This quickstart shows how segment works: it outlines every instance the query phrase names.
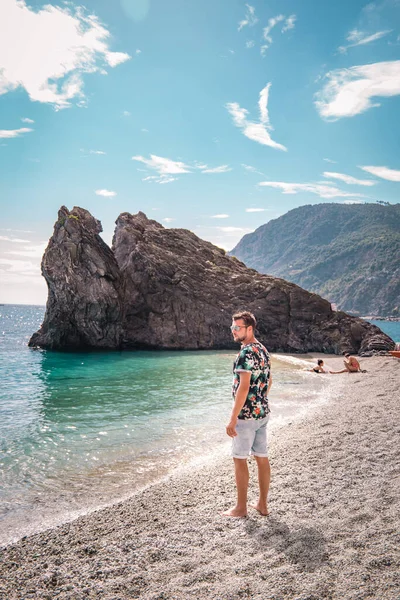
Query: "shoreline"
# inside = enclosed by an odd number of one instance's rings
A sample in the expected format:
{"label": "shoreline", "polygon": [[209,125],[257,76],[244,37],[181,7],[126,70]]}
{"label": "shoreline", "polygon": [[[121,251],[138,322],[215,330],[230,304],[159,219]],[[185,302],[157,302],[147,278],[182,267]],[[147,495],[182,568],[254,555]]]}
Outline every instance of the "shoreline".
{"label": "shoreline", "polygon": [[[362,359],[367,374],[337,375],[337,394],[300,420],[273,431],[270,437],[270,456],[272,467],[270,502],[271,517],[264,518],[252,511],[246,519],[225,519],[219,513],[231,505],[235,497],[232,462],[228,456],[154,484],[125,501],[81,517],[74,521],[23,539],[3,549],[1,559],[0,596],[8,600],[27,598],[99,598],[110,600],[138,598],[149,599],[226,599],[253,598],[257,600],[319,598],[359,600],[365,598],[398,599],[400,589],[397,523],[400,503],[397,492],[400,476],[396,394],[400,381],[399,361],[389,356]],[[250,461],[251,478],[249,498],[253,498],[256,488],[254,463]],[[334,366],[341,364],[341,358],[330,359]]]}
{"label": "shoreline", "polygon": [[[16,505],[23,502],[21,510],[12,515],[12,510],[0,513],[2,524],[0,539],[0,548],[16,543],[24,537],[28,537],[66,524],[85,516],[127,500],[148,488],[185,472],[213,462],[218,455],[218,460],[230,457],[230,440],[224,433],[224,421],[219,414],[218,440],[208,437],[208,443],[205,443],[204,434],[197,439],[208,454],[200,457],[189,449],[190,453],[180,456],[176,453],[170,454],[161,463],[161,458],[151,453],[151,468],[147,468],[149,456],[140,454],[131,460],[125,455],[121,455],[116,462],[93,466],[85,473],[79,470],[74,473],[71,480],[52,492],[45,499],[43,490],[26,490],[26,494],[15,499]],[[292,386],[291,398],[295,392],[300,393],[299,402],[285,414],[285,410],[281,405],[285,388],[277,386],[271,400],[273,407],[272,418],[269,425],[269,432],[272,433],[302,419],[330,399],[332,387],[332,379],[307,373],[307,378],[297,381],[296,387]],[[311,367],[320,355],[304,355],[303,359],[297,356],[272,354],[272,359],[285,367],[289,365],[302,371],[305,366]],[[85,488],[84,481],[91,480],[91,490]],[[211,440],[215,444],[214,448],[209,445]],[[230,409],[228,400],[226,410]],[[335,361],[335,355],[329,355]],[[108,488],[104,490],[104,481]],[[308,397],[303,396],[308,390]],[[158,468],[154,466],[157,459]],[[11,507],[13,500],[8,501]]]}

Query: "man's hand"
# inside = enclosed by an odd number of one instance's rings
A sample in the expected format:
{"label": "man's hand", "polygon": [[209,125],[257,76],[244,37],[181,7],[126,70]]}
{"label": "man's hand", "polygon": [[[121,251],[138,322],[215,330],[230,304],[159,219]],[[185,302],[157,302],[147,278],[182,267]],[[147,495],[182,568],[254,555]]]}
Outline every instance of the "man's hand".
{"label": "man's hand", "polygon": [[233,437],[237,436],[236,427],[237,422],[237,418],[233,419],[231,419],[229,423],[228,423],[226,427],[226,431],[227,435],[233,438]]}

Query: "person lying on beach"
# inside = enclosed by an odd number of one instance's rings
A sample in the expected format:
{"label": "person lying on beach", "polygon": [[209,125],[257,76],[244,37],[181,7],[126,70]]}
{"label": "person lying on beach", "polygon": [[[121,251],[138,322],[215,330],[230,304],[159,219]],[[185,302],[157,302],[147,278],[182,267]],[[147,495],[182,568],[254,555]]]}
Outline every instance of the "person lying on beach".
{"label": "person lying on beach", "polygon": [[322,359],[318,359],[318,361],[317,366],[314,367],[310,369],[307,369],[307,371],[318,373],[329,373],[329,372],[324,366],[324,362]]}
{"label": "person lying on beach", "polygon": [[361,372],[365,374],[366,370],[362,370],[359,362],[356,357],[352,356],[349,352],[347,352],[343,354],[345,355],[344,364],[345,368],[343,370],[337,371],[328,371],[332,374],[338,374],[347,372],[348,373],[354,373]]}

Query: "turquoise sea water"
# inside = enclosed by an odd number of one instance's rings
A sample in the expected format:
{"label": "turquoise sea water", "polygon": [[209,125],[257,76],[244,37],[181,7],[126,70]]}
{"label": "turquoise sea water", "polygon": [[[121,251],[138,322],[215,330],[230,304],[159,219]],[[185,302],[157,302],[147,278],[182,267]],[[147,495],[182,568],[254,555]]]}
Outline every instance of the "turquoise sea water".
{"label": "turquoise sea water", "polygon": [[[93,352],[72,354],[28,349],[27,343],[32,333],[38,329],[44,317],[44,307],[6,305],[0,307],[0,349],[1,371],[0,404],[0,545],[23,535],[63,521],[132,494],[136,490],[180,467],[229,453],[229,442],[224,427],[231,407],[230,385],[234,352]],[[274,382],[270,399],[272,411],[271,426],[275,427],[295,418],[327,396],[328,381],[304,371],[305,362],[301,357],[273,356]]]}
{"label": "turquoise sea water", "polygon": [[392,338],[396,343],[400,343],[400,321],[384,321],[370,320],[369,322],[375,325]]}

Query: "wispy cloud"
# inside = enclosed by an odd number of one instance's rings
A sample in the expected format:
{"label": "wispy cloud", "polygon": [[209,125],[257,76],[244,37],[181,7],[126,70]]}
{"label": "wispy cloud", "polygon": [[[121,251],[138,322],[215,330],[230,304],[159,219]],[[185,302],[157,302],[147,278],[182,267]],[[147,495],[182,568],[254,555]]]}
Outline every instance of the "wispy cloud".
{"label": "wispy cloud", "polygon": [[105,189],[99,189],[95,191],[95,193],[96,195],[106,197],[114,197],[118,194],[114,191],[112,191]]}
{"label": "wispy cloud", "polygon": [[269,132],[274,128],[270,125],[268,109],[267,107],[271,83],[269,83],[261,90],[258,103],[260,115],[260,121],[257,123],[247,119],[248,111],[240,106],[238,103],[229,103],[225,106],[233,119],[235,125],[242,130],[242,132],[246,137],[263,145],[269,146],[273,148],[286,151],[286,147],[272,140]]}
{"label": "wispy cloud", "polygon": [[373,175],[389,181],[400,182],[400,170],[396,170],[389,168],[385,166],[362,166],[358,167],[365,171]]}
{"label": "wispy cloud", "polygon": [[242,163],[241,165],[246,171],[264,176],[266,175],[254,167],[250,165],[244,164]]}
{"label": "wispy cloud", "polygon": [[273,28],[279,23],[285,19],[284,15],[280,14],[275,17],[270,18],[267,26],[263,30],[263,39],[267,43],[261,46],[261,54],[264,55],[266,51],[270,46],[273,42],[272,38],[270,34]]}
{"label": "wispy cloud", "polygon": [[211,218],[222,219],[229,218],[229,215],[227,214],[215,214],[217,215],[212,215]]}
{"label": "wispy cloud", "polygon": [[255,41],[253,40],[249,40],[247,41],[246,42],[246,48],[248,48],[249,49],[254,47],[255,45]]}
{"label": "wispy cloud", "polygon": [[144,158],[143,156],[133,156],[131,159],[142,163],[161,174],[181,174],[190,172],[190,167],[184,163],[180,161],[175,161],[171,159],[162,157],[155,155],[150,155],[149,159]]}
{"label": "wispy cloud", "polygon": [[269,209],[261,208],[247,208],[246,207],[245,212],[249,213],[253,213],[264,212],[268,210]]}
{"label": "wispy cloud", "polygon": [[[0,138],[7,139],[9,139],[19,137],[22,135],[33,131],[33,129],[29,128],[19,128],[21,129],[9,130],[0,130]],[[1,78],[0,80],[0,87],[1,85]],[[1,93],[1,88],[0,90],[0,95]]]}
{"label": "wispy cloud", "polygon": [[177,180],[177,178],[175,177],[170,176],[172,175],[160,174],[162,175],[147,176],[142,179],[142,181],[146,182],[164,184],[170,183]]}
{"label": "wispy cloud", "polygon": [[262,56],[265,56],[266,52],[269,48],[273,42],[273,40],[271,36],[271,32],[279,23],[284,22],[281,32],[284,33],[294,28],[295,27],[296,17],[294,14],[286,18],[285,15],[280,14],[276,16],[269,19],[268,24],[263,30],[263,38],[265,42],[261,47],[260,50]]}
{"label": "wispy cloud", "polygon": [[362,204],[365,202],[358,200],[344,200],[346,201],[341,201],[341,204],[349,205],[356,204]]}
{"label": "wispy cloud", "polygon": [[332,160],[328,158],[323,158],[324,161],[332,164],[337,164],[337,161]]}
{"label": "wispy cloud", "polygon": [[162,222],[169,223],[175,221],[175,219],[170,217],[167,217],[162,219],[164,221]]}
{"label": "wispy cloud", "polygon": [[379,102],[373,102],[372,98],[396,96],[400,94],[400,60],[396,61],[390,61],[352,67],[348,69],[338,69],[326,74],[328,82],[321,91],[316,94],[315,104],[321,117],[328,119],[336,119],[344,117],[350,117],[364,112],[370,108],[380,106]]}
{"label": "wispy cloud", "polygon": [[281,182],[265,181],[260,183],[257,185],[269,187],[281,190],[283,194],[296,194],[300,192],[306,192],[315,194],[322,198],[349,197],[364,197],[363,194],[346,192],[328,184],[316,183],[297,183]]}
{"label": "wispy cloud", "polygon": [[385,30],[379,31],[373,34],[367,34],[364,32],[355,29],[350,31],[346,38],[349,44],[339,47],[338,50],[341,53],[346,53],[348,48],[357,46],[361,45],[365,45],[380,39],[388,34],[392,32],[392,30]]}
{"label": "wispy cloud", "polygon": [[106,152],[99,150],[90,150],[89,152],[90,154],[99,155],[106,155]]}
{"label": "wispy cloud", "polygon": [[21,250],[10,250],[5,253],[9,254],[21,256],[33,258],[40,258],[42,257],[47,245],[47,242],[42,242],[42,243],[30,246],[26,246]]}
{"label": "wispy cloud", "polygon": [[282,33],[284,33],[294,28],[295,27],[295,23],[297,19],[296,15],[293,14],[287,18],[283,27],[282,28]]}
{"label": "wispy cloud", "polygon": [[97,17],[86,12],[83,8],[66,5],[62,8],[48,4],[37,10],[31,9],[24,0],[1,0],[0,7],[0,95],[15,90],[20,87],[24,88],[32,101],[52,104],[58,109],[69,107],[73,99],[83,99],[83,77],[85,73],[104,72],[106,66],[114,67],[128,60],[130,56],[126,53],[109,51],[110,32],[102,25]]}
{"label": "wispy cloud", "polygon": [[21,118],[22,123],[33,124],[35,121],[29,118],[24,117],[26,118]]}
{"label": "wispy cloud", "polygon": [[247,26],[251,27],[255,25],[258,21],[258,19],[255,15],[255,7],[252,6],[248,4],[246,4],[246,11],[244,19],[239,22],[238,32],[242,29]]}
{"label": "wispy cloud", "polygon": [[177,178],[171,175],[190,173],[191,171],[190,166],[180,161],[175,161],[171,159],[151,154],[149,159],[142,156],[133,156],[132,160],[140,162],[144,164],[151,169],[157,171],[158,175],[150,175],[144,178],[143,181],[152,182],[163,184],[169,183],[176,180]]}
{"label": "wispy cloud", "polygon": [[344,174],[333,172],[324,172],[323,174],[324,178],[335,179],[342,181],[347,184],[354,185],[367,186],[371,186],[376,185],[376,181],[358,179],[354,177]]}
{"label": "wispy cloud", "polygon": [[129,117],[131,116],[131,112],[130,112],[126,110],[124,110],[122,114],[125,117]]}
{"label": "wispy cloud", "polygon": [[16,238],[12,238],[8,236],[0,236],[0,241],[3,241],[15,243],[29,243],[29,240],[22,239]]}
{"label": "wispy cloud", "polygon": [[252,231],[252,229],[239,227],[231,226],[228,226],[224,227],[217,227],[217,229],[225,233],[232,233],[234,234],[238,232],[243,232],[243,233],[247,232]]}
{"label": "wispy cloud", "polygon": [[[9,259],[0,257],[0,266],[6,267],[0,270],[4,271],[9,274],[11,273],[27,275],[39,275],[40,271],[40,267],[36,264],[29,261],[25,261],[18,259]],[[2,272],[2,281],[4,281],[4,277]]]}
{"label": "wispy cloud", "polygon": [[222,165],[217,167],[211,168],[206,168],[201,171],[203,173],[225,173],[230,171],[233,169],[228,165]]}

